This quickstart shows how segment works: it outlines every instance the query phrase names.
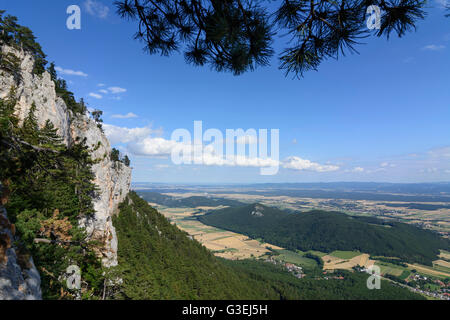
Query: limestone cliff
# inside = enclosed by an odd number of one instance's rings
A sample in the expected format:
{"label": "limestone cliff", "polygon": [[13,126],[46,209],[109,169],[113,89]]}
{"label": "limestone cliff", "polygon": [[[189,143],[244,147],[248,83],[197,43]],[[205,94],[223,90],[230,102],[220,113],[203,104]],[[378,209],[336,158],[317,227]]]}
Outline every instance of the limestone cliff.
{"label": "limestone cliff", "polygon": [[80,221],[81,225],[86,227],[87,232],[91,238],[102,241],[104,245],[99,253],[105,266],[113,266],[117,264],[117,238],[112,222],[112,216],[116,213],[119,203],[124,200],[129,191],[131,180],[131,169],[119,162],[112,161],[110,157],[111,151],[110,143],[95,121],[87,115],[74,115],[67,107],[64,101],[58,97],[55,91],[55,85],[51,78],[49,73],[45,72],[41,75],[36,75],[32,73],[34,62],[33,57],[26,53],[12,49],[7,46],[2,46],[1,53],[13,52],[20,62],[20,81],[18,82],[16,77],[6,72],[0,72],[0,98],[4,98],[9,94],[11,87],[15,86],[17,102],[15,111],[21,121],[27,116],[32,105],[36,106],[35,115],[40,126],[44,126],[46,121],[50,120],[58,130],[59,134],[68,147],[80,139],[86,139],[87,144],[91,149],[92,158],[100,160],[92,167],[95,175],[95,182],[99,189],[98,197],[94,199],[95,217]]}
{"label": "limestone cliff", "polygon": [[0,206],[0,300],[37,300],[42,298],[40,286],[40,276],[34,264],[32,257],[18,254],[17,249],[14,244],[15,236],[15,227],[9,221],[6,214],[6,210]]}

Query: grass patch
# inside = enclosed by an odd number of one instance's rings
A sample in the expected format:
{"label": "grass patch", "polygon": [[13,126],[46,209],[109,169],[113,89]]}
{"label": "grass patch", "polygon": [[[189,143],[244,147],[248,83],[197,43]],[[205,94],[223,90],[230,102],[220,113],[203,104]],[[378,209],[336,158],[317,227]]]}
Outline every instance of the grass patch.
{"label": "grass patch", "polygon": [[361,252],[357,251],[346,251],[336,250],[329,254],[329,255],[342,259],[349,260],[357,256],[361,255]]}
{"label": "grass patch", "polygon": [[316,262],[312,259],[304,257],[304,253],[299,252],[295,252],[288,250],[275,250],[278,254],[278,255],[274,257],[275,259],[294,264],[304,267],[309,268],[315,268],[318,266]]}
{"label": "grass patch", "polygon": [[376,265],[380,267],[380,270],[382,274],[388,274],[399,277],[403,275],[403,273],[406,269],[400,266],[385,262],[378,261],[377,260]]}
{"label": "grass patch", "polygon": [[398,277],[402,280],[406,280],[409,276],[411,274],[410,270],[404,270],[400,276]]}
{"label": "grass patch", "polygon": [[317,256],[321,258],[327,255],[328,254],[323,252],[312,250],[310,250],[307,252]]}

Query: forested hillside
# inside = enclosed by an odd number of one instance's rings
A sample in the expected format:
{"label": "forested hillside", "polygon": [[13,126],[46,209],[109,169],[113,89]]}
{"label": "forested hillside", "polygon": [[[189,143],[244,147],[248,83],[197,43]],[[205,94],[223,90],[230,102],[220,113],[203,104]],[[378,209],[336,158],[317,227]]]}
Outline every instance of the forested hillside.
{"label": "forested hillside", "polygon": [[142,190],[137,190],[137,193],[144,199],[149,202],[158,204],[163,205],[169,207],[181,208],[210,207],[227,206],[234,207],[243,205],[243,203],[235,200],[202,196],[194,196],[183,198],[177,198],[159,193],[155,192],[148,191]]}
{"label": "forested hillside", "polygon": [[431,231],[420,229],[414,226],[397,222],[388,222],[374,218],[358,217],[353,217],[337,212],[329,212],[316,210],[304,213],[288,213],[277,209],[259,205],[249,205],[236,208],[227,208],[199,217],[201,223],[245,234],[253,238],[261,238],[265,241],[292,250],[298,249],[303,251],[314,250],[329,252],[336,250],[356,250],[378,256],[396,257],[409,262],[417,262],[429,265],[436,259],[440,249],[449,249],[450,241]]}
{"label": "forested hillside", "polygon": [[368,290],[366,286],[367,275],[361,274],[343,273],[345,280],[332,280],[328,281],[309,279],[298,279],[285,271],[282,267],[256,260],[230,261],[214,257],[206,248],[173,225],[135,193],[131,192],[126,200],[120,205],[120,215],[113,219],[119,238],[119,265],[116,270],[116,275],[123,279],[123,283],[117,288],[115,298],[120,299],[290,299],[416,299],[421,297],[383,281],[381,290]]}
{"label": "forested hillside", "polygon": [[[25,290],[10,278],[25,272],[35,264],[37,277],[42,290],[42,299],[97,299],[103,296],[106,281],[104,260],[114,261],[113,241],[115,233],[108,226],[108,215],[116,209],[115,200],[120,198],[119,190],[128,193],[127,178],[131,176],[131,169],[111,159],[109,142],[97,122],[90,117],[83,99],[77,101],[73,93],[68,90],[66,81],[58,77],[53,63],[47,66],[46,57],[31,30],[18,24],[18,19],[0,10],[0,167],[1,203],[6,209],[2,224],[9,226],[10,234],[0,233],[0,290],[7,299],[16,299],[15,293]],[[68,266],[76,266],[81,272],[80,290],[72,290],[67,286]],[[16,257],[19,267],[7,262],[6,256]],[[41,299],[40,294],[30,298]],[[113,200],[112,193],[119,193]]]}

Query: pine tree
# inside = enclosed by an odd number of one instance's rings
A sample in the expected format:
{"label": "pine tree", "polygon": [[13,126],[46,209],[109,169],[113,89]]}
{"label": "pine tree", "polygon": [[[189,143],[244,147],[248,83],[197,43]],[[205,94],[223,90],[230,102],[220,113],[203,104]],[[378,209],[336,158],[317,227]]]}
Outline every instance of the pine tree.
{"label": "pine tree", "polygon": [[[276,34],[291,36],[288,46],[280,55],[281,69],[300,78],[307,70],[316,70],[323,61],[329,58],[336,58],[347,52],[356,52],[355,48],[361,39],[373,34],[379,37],[384,36],[388,38],[392,34],[402,37],[408,32],[415,29],[418,22],[425,18],[426,1],[414,0],[343,0],[336,1],[281,0],[277,10],[268,0],[164,0],[158,1],[136,0],[121,0],[115,2],[118,14],[122,17],[139,21],[135,38],[145,43],[145,50],[150,54],[159,54],[167,56],[174,52],[183,50],[187,62],[199,66],[208,64],[218,71],[230,71],[237,75],[253,70],[257,67],[268,65],[274,53],[272,42]],[[370,17],[366,9],[372,5],[378,6],[382,12],[379,30],[368,30],[366,21]]]}

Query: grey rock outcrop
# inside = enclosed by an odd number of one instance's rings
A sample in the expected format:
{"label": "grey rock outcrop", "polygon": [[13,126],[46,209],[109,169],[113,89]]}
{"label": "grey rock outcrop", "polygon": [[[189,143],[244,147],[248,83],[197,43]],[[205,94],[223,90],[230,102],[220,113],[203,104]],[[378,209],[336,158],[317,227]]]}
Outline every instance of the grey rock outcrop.
{"label": "grey rock outcrop", "polygon": [[96,213],[93,217],[79,222],[86,229],[91,238],[105,243],[99,253],[105,266],[113,266],[117,264],[117,237],[112,222],[112,216],[117,213],[119,203],[124,200],[130,189],[131,177],[131,169],[119,162],[111,161],[111,147],[107,138],[96,122],[87,115],[74,115],[67,107],[64,101],[55,93],[55,85],[51,78],[49,73],[45,72],[40,76],[32,73],[34,62],[32,55],[16,50],[4,45],[1,49],[2,53],[13,52],[21,62],[21,80],[18,84],[13,76],[5,72],[0,73],[0,98],[6,98],[14,86],[15,86],[17,102],[15,111],[21,122],[27,116],[32,105],[36,106],[35,115],[40,126],[44,126],[47,120],[51,121],[68,147],[80,140],[86,139],[86,143],[91,149],[92,159],[100,160],[92,167],[95,178],[95,182],[99,189],[98,196],[94,200],[94,206]]}
{"label": "grey rock outcrop", "polygon": [[14,226],[10,224],[6,214],[6,210],[0,206],[0,300],[40,300],[42,297],[40,286],[41,281],[39,273],[34,264],[32,257],[18,255],[17,249],[14,245]]}

